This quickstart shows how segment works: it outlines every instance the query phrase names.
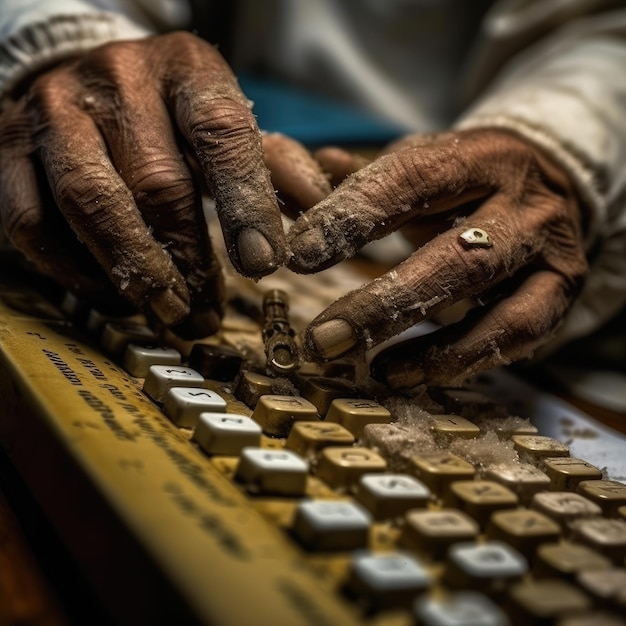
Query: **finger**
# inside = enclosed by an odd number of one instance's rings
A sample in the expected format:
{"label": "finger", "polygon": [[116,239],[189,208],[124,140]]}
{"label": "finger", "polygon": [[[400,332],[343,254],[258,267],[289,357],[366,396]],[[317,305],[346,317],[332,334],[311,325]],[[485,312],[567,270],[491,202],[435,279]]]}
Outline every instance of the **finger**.
{"label": "finger", "polygon": [[[146,89],[138,102],[136,86],[143,67],[138,63],[134,69],[138,74],[126,74],[119,83],[115,102],[106,101],[106,95],[93,94],[89,111],[105,139],[113,162],[132,194],[144,220],[151,229],[153,237],[165,247],[185,281],[190,295],[191,312],[184,325],[176,327],[179,334],[205,336],[218,330],[221,315],[224,287],[219,265],[214,257],[201,204],[201,197],[188,166],[178,147],[168,112],[158,94]],[[120,103],[125,115],[111,114]]]}
{"label": "finger", "polygon": [[[54,209],[54,204],[47,194],[39,188],[41,177],[37,175],[36,167],[30,156],[32,152],[31,128],[23,114],[8,122],[0,132],[2,148],[0,154],[0,214],[4,231],[11,242],[40,272],[54,278],[59,285],[81,295],[102,300],[116,302],[116,295],[103,289],[102,272],[95,262],[78,243],[74,235]],[[49,210],[43,211],[44,205]]]}
{"label": "finger", "polygon": [[541,271],[531,275],[512,295],[498,303],[486,312],[482,309],[476,310],[462,322],[442,329],[430,335],[392,346],[377,355],[371,365],[372,375],[395,389],[407,389],[423,383],[432,385],[457,384],[477,372],[503,365],[531,356],[536,349],[549,338],[569,307],[574,296],[570,282],[561,275],[550,271]]}
{"label": "finger", "polygon": [[321,148],[315,151],[313,155],[314,159],[318,162],[324,172],[330,176],[330,182],[333,187],[337,186],[351,174],[368,165],[371,161],[365,157],[358,154],[354,154],[340,148],[330,146]]}
{"label": "finger", "polygon": [[[179,127],[195,153],[204,171],[208,186],[214,198],[230,259],[241,274],[257,278],[273,271],[286,259],[286,245],[280,213],[268,169],[264,166],[261,136],[248,102],[241,92],[231,71],[212,46],[198,39],[192,48],[186,47],[185,64],[176,63],[178,70],[175,77],[166,77],[166,98],[174,112]],[[187,38],[184,34],[169,35],[172,40],[172,54],[180,55],[176,39]]]}
{"label": "finger", "polygon": [[280,200],[284,203],[283,210],[293,217],[315,205],[329,195],[332,190],[329,180],[318,163],[312,156],[308,150],[298,142],[279,133],[264,133],[263,138],[264,161],[271,173],[272,183],[277,190]]}
{"label": "finger", "polygon": [[[525,230],[513,219],[496,219],[506,205],[506,198],[495,196],[468,220],[438,236],[426,244],[393,270],[333,303],[313,321],[305,333],[305,349],[316,360],[329,360],[345,354],[360,344],[367,344],[368,349],[459,301],[486,290],[513,274],[533,260],[543,244],[542,239]],[[466,237],[478,230],[489,234],[489,246],[467,244]]]}
{"label": "finger", "polygon": [[150,311],[167,326],[181,321],[189,314],[189,294],[184,280],[173,263],[171,257],[153,237],[137,208],[131,193],[112,165],[103,140],[89,115],[57,100],[66,92],[58,87],[63,78],[57,74],[54,86],[41,85],[38,96],[41,100],[39,109],[46,112],[48,118],[39,135],[40,146],[39,153],[58,207],[80,240],[90,251],[121,294],[139,308]]}
{"label": "finger", "polygon": [[308,273],[318,271],[354,254],[365,244],[393,232],[410,220],[455,208],[490,192],[496,185],[490,170],[493,145],[487,151],[468,137],[465,143],[448,140],[430,147],[409,149],[382,156],[371,164],[355,173],[342,184],[324,201],[320,203],[294,223],[289,234],[289,241],[293,256],[289,265],[296,271]]}

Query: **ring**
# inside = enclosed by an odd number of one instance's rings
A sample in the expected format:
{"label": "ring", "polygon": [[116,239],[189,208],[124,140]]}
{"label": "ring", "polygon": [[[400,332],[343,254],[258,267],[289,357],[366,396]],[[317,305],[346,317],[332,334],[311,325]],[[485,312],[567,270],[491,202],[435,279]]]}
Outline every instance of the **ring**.
{"label": "ring", "polygon": [[459,240],[462,245],[467,248],[476,247],[480,247],[487,248],[493,245],[490,235],[484,230],[477,228],[472,228],[465,231],[459,235]]}

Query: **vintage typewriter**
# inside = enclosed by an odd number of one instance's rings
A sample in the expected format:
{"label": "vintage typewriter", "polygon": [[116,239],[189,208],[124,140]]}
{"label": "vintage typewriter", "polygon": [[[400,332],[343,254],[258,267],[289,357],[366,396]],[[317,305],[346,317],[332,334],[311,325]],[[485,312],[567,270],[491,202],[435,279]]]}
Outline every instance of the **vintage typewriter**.
{"label": "vintage typewriter", "polygon": [[153,333],[139,318],[111,318],[89,309],[70,295],[46,297],[21,277],[3,277],[0,288],[0,380],[2,404],[0,438],[4,452],[67,549],[89,588],[116,624],[172,624],[308,626],[380,625],[479,626],[553,624],[569,626],[622,624],[626,609],[626,493],[624,456],[626,439],[505,372],[488,373],[460,389],[420,389],[407,396],[390,396],[364,384],[358,365],[343,361],[322,366],[298,361],[296,329],[334,297],[333,287],[350,288],[353,274],[320,273],[314,290],[279,272],[255,284],[247,282],[232,289],[223,328],[217,335],[195,343]]}

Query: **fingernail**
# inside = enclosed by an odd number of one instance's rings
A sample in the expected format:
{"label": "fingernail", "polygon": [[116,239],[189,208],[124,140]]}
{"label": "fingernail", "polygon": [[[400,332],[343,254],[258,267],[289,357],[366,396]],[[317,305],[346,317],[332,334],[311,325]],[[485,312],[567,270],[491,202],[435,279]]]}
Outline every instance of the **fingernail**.
{"label": "fingernail", "polygon": [[310,340],[313,345],[313,351],[324,359],[333,359],[345,353],[357,343],[357,337],[352,327],[347,321],[337,318],[320,324],[314,327],[310,331]]}
{"label": "fingernail", "polygon": [[151,309],[161,322],[168,326],[178,323],[189,314],[189,304],[184,300],[171,288],[168,288],[150,297],[149,305]]}
{"label": "fingernail", "polygon": [[292,254],[291,264],[298,270],[303,271],[310,271],[318,269],[323,269],[331,260],[335,256],[324,236],[322,228],[312,227],[294,236],[290,243]]}
{"label": "fingernail", "polygon": [[262,233],[252,228],[246,228],[240,232],[237,241],[237,251],[242,271],[247,275],[255,277],[269,273],[276,268],[275,253],[271,245]]}
{"label": "fingernail", "polygon": [[423,383],[425,379],[425,374],[423,370],[414,363],[409,363],[402,361],[389,361],[386,367],[384,376],[385,381],[389,387],[395,390],[404,389],[409,389]]}

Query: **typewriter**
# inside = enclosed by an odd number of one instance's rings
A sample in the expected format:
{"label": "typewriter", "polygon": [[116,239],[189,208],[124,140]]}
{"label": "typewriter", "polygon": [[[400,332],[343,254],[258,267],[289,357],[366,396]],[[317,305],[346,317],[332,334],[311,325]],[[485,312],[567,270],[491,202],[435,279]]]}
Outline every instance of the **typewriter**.
{"label": "typewriter", "polygon": [[626,438],[608,430],[575,409],[506,372],[487,372],[461,388],[419,388],[410,394],[393,396],[368,387],[358,364],[342,361],[322,366],[297,359],[297,329],[342,291],[363,280],[350,270],[332,269],[303,284],[280,272],[257,283],[241,282],[232,287],[223,326],[219,334],[194,343],[151,330],[140,317],[112,318],[87,308],[70,294],[49,298],[20,278],[3,277],[0,286],[0,440],[5,454],[63,543],[84,580],[114,624],[326,626],[369,625],[483,626],[551,624],[569,626],[624,624],[626,609]]}

